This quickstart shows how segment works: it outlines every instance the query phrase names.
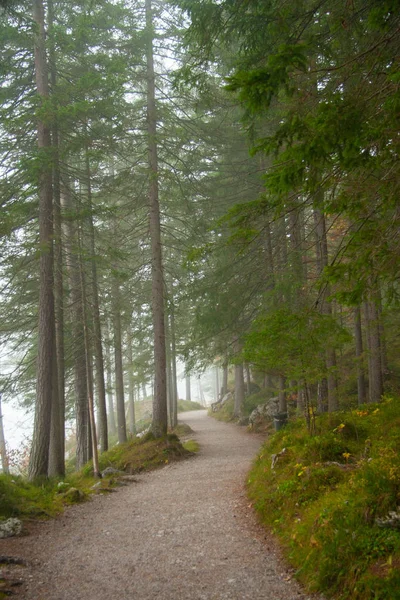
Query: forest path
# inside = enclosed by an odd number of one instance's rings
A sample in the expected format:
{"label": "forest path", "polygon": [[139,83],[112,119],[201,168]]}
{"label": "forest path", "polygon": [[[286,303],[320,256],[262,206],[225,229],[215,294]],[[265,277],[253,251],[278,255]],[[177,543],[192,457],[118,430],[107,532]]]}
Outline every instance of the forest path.
{"label": "forest path", "polygon": [[192,427],[201,448],[197,457],[137,477],[139,481],[112,494],[96,496],[91,502],[67,510],[63,516],[39,525],[35,535],[8,540],[6,553],[27,559],[30,564],[20,574],[29,584],[21,589],[22,597],[31,600],[296,600],[306,598],[276,558],[255,518],[245,494],[244,485],[247,470],[261,443],[261,437],[251,435],[235,425],[221,423],[207,416],[204,410],[180,415],[180,419]]}

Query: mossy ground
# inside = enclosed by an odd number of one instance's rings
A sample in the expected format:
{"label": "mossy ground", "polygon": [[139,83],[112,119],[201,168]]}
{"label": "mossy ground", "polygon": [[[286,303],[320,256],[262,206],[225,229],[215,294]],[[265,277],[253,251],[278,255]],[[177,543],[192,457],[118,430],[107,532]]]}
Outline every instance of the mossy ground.
{"label": "mossy ground", "polygon": [[188,400],[179,399],[177,404],[178,408],[178,412],[184,412],[198,410],[203,410],[204,408],[202,405],[197,402],[192,401]]}
{"label": "mossy ground", "polygon": [[[400,400],[388,399],[378,405],[367,405],[350,411],[317,417],[316,435],[310,436],[302,419],[296,420],[270,438],[263,447],[249,475],[248,486],[249,495],[263,522],[279,536],[288,559],[297,570],[297,576],[310,591],[318,591],[338,599],[371,600],[394,600],[400,597],[400,529],[380,528],[376,523],[376,517],[385,517],[400,504]],[[280,452],[285,447],[286,451],[278,460],[274,469],[271,468],[271,456]]]}
{"label": "mossy ground", "polygon": [[[6,475],[0,475],[0,518],[17,517],[23,519],[34,519],[51,517],[62,511],[65,505],[72,501],[62,493],[59,486],[60,480],[54,479],[47,479],[30,482],[20,476]],[[123,444],[117,445],[99,456],[100,470],[110,467],[131,474],[151,470],[181,459],[190,456],[193,450],[182,445],[176,434],[172,433],[164,437],[156,439],[150,433],[141,439],[136,438]],[[67,475],[63,480],[66,485],[61,486],[66,489],[73,487],[82,491],[84,499],[96,492],[108,491],[114,483],[108,478],[103,478],[100,482],[100,486],[93,489],[93,485],[99,481],[93,477],[93,467],[91,461],[78,472]]]}

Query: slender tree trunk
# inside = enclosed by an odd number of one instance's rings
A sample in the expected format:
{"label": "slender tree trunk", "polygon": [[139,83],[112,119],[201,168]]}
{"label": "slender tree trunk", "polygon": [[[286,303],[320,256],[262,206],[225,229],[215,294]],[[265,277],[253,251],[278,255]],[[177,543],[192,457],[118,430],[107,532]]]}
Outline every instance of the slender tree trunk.
{"label": "slender tree trunk", "polygon": [[3,415],[1,401],[1,393],[0,395],[0,450],[2,469],[3,473],[8,474],[9,472],[9,463],[6,446],[3,423]]}
{"label": "slender tree trunk", "polygon": [[88,446],[88,455],[93,457],[93,469],[95,477],[101,477],[99,466],[97,442],[97,436],[94,409],[93,386],[93,372],[91,356],[91,349],[90,338],[88,328],[88,317],[86,313],[87,300],[86,299],[86,290],[82,262],[80,275],[81,277],[81,291],[83,302],[84,343],[85,347],[85,359],[86,371],[87,393],[88,409],[90,428],[90,434],[91,452]]}
{"label": "slender tree trunk", "polygon": [[133,358],[132,337],[132,331],[129,327],[127,347],[128,351],[128,365],[129,399],[129,431],[132,436],[135,436],[137,432],[136,428],[135,415],[134,390]]}
{"label": "slender tree trunk", "polygon": [[388,364],[387,351],[386,347],[385,334],[382,311],[382,302],[381,293],[379,289],[376,295],[376,303],[378,315],[379,329],[380,344],[381,354],[381,363],[382,379],[384,383],[385,376],[389,373]]}
{"label": "slender tree trunk", "polygon": [[248,363],[245,363],[244,367],[246,375],[246,391],[249,396],[251,393],[251,375],[250,368]]}
{"label": "slender tree trunk", "polygon": [[87,190],[87,197],[89,212],[88,218],[89,232],[89,239],[91,258],[91,281],[92,303],[93,335],[93,340],[96,374],[97,405],[99,418],[99,433],[101,452],[108,450],[108,430],[104,370],[104,364],[100,315],[98,281],[96,261],[95,232],[93,217],[93,211],[90,162],[89,157],[88,148],[86,148],[85,155],[86,178]]}
{"label": "slender tree trunk", "polygon": [[[57,402],[53,404],[51,418],[49,461],[48,473],[50,477],[65,475],[65,381],[64,348],[64,315],[63,264],[61,208],[58,123],[55,118],[52,128],[53,168],[53,207],[54,229],[54,285],[55,321],[56,365]],[[55,54],[54,43],[51,38],[49,54],[50,76],[52,91],[54,95],[56,85]],[[48,0],[48,22],[50,39],[53,34],[54,13],[52,0]]]}
{"label": "slender tree trunk", "polygon": [[365,303],[365,311],[367,327],[368,350],[369,354],[368,364],[369,386],[369,401],[374,403],[380,401],[383,393],[382,363],[381,358],[381,350],[379,324],[378,311],[374,299],[371,299]]}
{"label": "slender tree trunk", "polygon": [[178,423],[177,417],[178,407],[178,396],[177,373],[176,343],[175,321],[174,312],[174,307],[172,304],[171,309],[170,321],[171,323],[171,355],[172,377],[172,390],[173,394],[172,401],[172,413],[171,418],[172,428],[176,427]]}
{"label": "slender tree trunk", "polygon": [[279,405],[279,412],[282,413],[286,413],[287,411],[287,400],[285,388],[286,388],[286,380],[284,376],[283,375],[279,375],[279,391],[278,395]]}
{"label": "slender tree trunk", "polygon": [[[63,222],[65,242],[65,260],[67,268],[70,289],[71,305],[70,309],[72,314],[71,323],[72,327],[74,376],[75,384],[76,439],[77,443],[76,456],[76,465],[77,469],[81,468],[89,459],[88,449],[89,445],[89,418],[87,400],[87,380],[84,337],[84,323],[83,314],[84,310],[81,286],[79,260],[77,256],[80,245],[73,217],[69,216]],[[70,190],[66,181],[62,189],[61,200],[62,206],[67,214],[72,215],[73,210]]]}
{"label": "slender tree trunk", "polygon": [[[36,400],[33,439],[29,467],[29,476],[31,480],[39,476],[48,476],[50,434],[51,412],[54,401],[59,401],[56,397],[57,391],[54,387],[54,380],[53,373],[55,349],[55,320],[53,286],[54,263],[53,258],[53,222],[52,169],[49,160],[43,156],[51,150],[50,130],[45,120],[39,120],[37,124],[37,139],[39,151],[42,155],[38,184],[39,202],[39,237],[40,253],[38,347]],[[37,31],[34,44],[36,89],[41,102],[45,104],[49,96],[48,74],[45,43],[44,9],[42,0],[33,0],[33,18],[37,26]]]}
{"label": "slender tree trunk", "polygon": [[113,285],[113,316],[114,338],[115,375],[116,389],[117,413],[117,423],[118,439],[119,443],[123,443],[127,441],[125,411],[124,388],[123,373],[122,350],[122,333],[120,307],[120,291],[119,284],[116,278],[114,276]]}
{"label": "slender tree trunk", "polygon": [[235,364],[235,387],[234,410],[234,416],[238,419],[241,415],[245,396],[244,373],[243,364],[242,363],[238,364]]}
{"label": "slender tree trunk", "polygon": [[266,373],[264,376],[263,386],[265,390],[271,391],[274,387],[272,377],[270,373]]}
{"label": "slender tree trunk", "polygon": [[165,336],[166,358],[166,371],[167,393],[167,415],[169,426],[172,429],[173,393],[173,383],[172,366],[170,333],[169,320],[168,316],[165,312]]}
{"label": "slender tree trunk", "polygon": [[186,385],[186,399],[187,401],[191,401],[191,380],[190,375],[186,375],[185,381]]}
{"label": "slender tree trunk", "polygon": [[[325,356],[326,367],[328,371],[327,382],[321,382],[320,388],[321,394],[319,402],[319,409],[324,410],[325,400],[323,395],[326,389],[327,395],[328,412],[332,412],[338,410],[337,381],[336,366],[337,362],[336,357],[336,352],[334,348],[327,348]],[[326,230],[325,216],[318,208],[314,207],[314,220],[316,236],[316,245],[317,269],[319,276],[328,264],[328,248]],[[329,286],[325,286],[321,293],[319,301],[320,310],[322,314],[331,315],[332,311],[331,303],[326,300],[330,293]]]}
{"label": "slender tree trunk", "polygon": [[363,362],[363,341],[362,336],[361,313],[360,307],[359,306],[355,309],[354,318],[355,346],[356,350],[357,368],[357,378],[358,400],[358,404],[364,404],[366,401],[366,386],[364,369]]}
{"label": "slender tree trunk", "polygon": [[215,382],[214,401],[218,403],[220,391],[219,370],[219,367],[216,365],[214,368]]}
{"label": "slender tree trunk", "polygon": [[223,398],[228,392],[228,363],[226,360],[223,364],[223,377],[221,394],[221,398]]}
{"label": "slender tree trunk", "polygon": [[105,334],[106,336],[105,352],[106,364],[107,388],[108,420],[108,428],[110,435],[114,436],[117,431],[116,425],[114,408],[113,391],[112,372],[111,359],[110,347],[112,343],[110,339],[108,326],[106,326]]}
{"label": "slender tree trunk", "polygon": [[149,191],[149,221],[151,244],[152,283],[152,306],[154,337],[154,359],[155,371],[152,430],[155,437],[161,437],[167,433],[167,407],[165,329],[164,318],[164,293],[161,236],[158,183],[158,164],[156,135],[157,119],[155,96],[155,83],[153,53],[153,43],[154,31],[152,19],[152,11],[151,0],[145,0],[147,46],[146,50],[147,68],[147,116],[148,150],[150,184]]}

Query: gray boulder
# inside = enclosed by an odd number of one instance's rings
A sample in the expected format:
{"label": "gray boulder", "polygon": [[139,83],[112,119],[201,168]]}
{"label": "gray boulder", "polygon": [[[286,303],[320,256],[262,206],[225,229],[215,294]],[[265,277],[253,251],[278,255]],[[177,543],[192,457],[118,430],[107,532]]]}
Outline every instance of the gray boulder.
{"label": "gray boulder", "polygon": [[233,399],[233,394],[230,392],[228,392],[228,393],[224,395],[222,399],[215,403],[211,404],[211,408],[212,412],[216,412],[217,411],[225,404],[230,400]]}
{"label": "gray boulder", "polygon": [[249,420],[249,424],[253,426],[263,420],[272,420],[279,412],[279,399],[276,397],[270,399],[264,404],[260,404],[254,409],[250,415]]}
{"label": "gray boulder", "polygon": [[22,531],[22,523],[19,519],[15,518],[10,518],[0,523],[0,538],[7,538],[20,535]]}

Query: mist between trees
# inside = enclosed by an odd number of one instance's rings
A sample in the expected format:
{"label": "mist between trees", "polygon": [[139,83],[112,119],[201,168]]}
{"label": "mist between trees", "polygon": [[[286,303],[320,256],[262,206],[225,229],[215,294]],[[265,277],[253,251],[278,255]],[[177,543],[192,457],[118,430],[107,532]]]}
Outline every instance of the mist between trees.
{"label": "mist between trees", "polygon": [[235,372],[235,414],[239,417],[248,382],[279,396],[281,412],[286,412],[288,395],[295,399],[296,411],[305,417],[312,433],[315,412],[333,411],[359,403],[379,401],[385,390],[398,390],[399,194],[398,128],[400,111],[398,53],[400,45],[398,1],[313,2],[227,1],[57,1],[1,2],[0,192],[1,204],[1,342],[14,368],[1,376],[3,401],[18,397],[36,410],[29,476],[64,474],[66,418],[76,425],[76,467],[80,467],[99,451],[136,433],[135,403],[145,386],[152,389],[152,431],[161,437],[177,420],[177,360],[183,361],[188,377],[211,365],[223,369],[218,385],[225,393],[229,368]]}

